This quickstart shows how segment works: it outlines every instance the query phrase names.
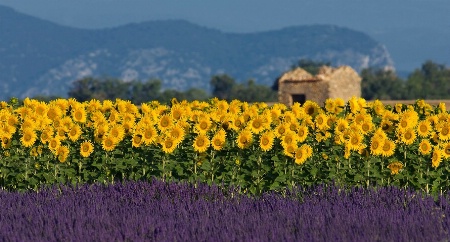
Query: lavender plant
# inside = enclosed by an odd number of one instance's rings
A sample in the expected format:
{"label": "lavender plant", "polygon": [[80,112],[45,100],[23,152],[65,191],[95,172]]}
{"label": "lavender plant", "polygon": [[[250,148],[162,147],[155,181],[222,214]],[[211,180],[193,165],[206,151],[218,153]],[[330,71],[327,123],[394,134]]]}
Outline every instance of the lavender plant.
{"label": "lavender plant", "polygon": [[296,187],[283,194],[277,193],[265,193],[258,197],[241,194],[236,189],[213,185],[163,182],[159,180],[152,180],[148,182],[126,182],[106,185],[98,184],[71,186],[62,185],[44,188],[39,191],[17,192],[0,191],[0,241],[7,241],[444,241],[449,239],[450,215],[450,208],[447,195],[441,195],[436,201],[429,195],[395,187],[365,188],[345,188],[334,186]]}

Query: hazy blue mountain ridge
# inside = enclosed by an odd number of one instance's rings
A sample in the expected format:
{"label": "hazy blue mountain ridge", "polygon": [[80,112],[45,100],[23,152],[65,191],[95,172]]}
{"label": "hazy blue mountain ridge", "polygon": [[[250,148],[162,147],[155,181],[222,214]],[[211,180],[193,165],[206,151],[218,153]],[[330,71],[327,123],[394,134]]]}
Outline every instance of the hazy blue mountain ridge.
{"label": "hazy blue mountain ridge", "polygon": [[215,74],[226,73],[240,81],[252,79],[261,84],[271,85],[277,76],[287,70],[301,58],[328,61],[335,65],[350,65],[358,71],[365,67],[372,66],[393,68],[393,63],[388,52],[384,46],[364,33],[340,27],[329,25],[295,26],[278,30],[244,34],[226,33],[213,29],[200,26],[181,20],[155,21],[129,24],[119,27],[96,30],[88,30],[66,27],[16,12],[10,8],[0,6],[0,99],[6,99],[12,96],[22,97],[41,95],[51,95],[66,96],[73,81],[87,76],[112,77],[119,78],[125,81],[138,80],[159,79],[163,81],[163,88],[171,88],[181,90],[196,87],[208,90],[210,77]]}

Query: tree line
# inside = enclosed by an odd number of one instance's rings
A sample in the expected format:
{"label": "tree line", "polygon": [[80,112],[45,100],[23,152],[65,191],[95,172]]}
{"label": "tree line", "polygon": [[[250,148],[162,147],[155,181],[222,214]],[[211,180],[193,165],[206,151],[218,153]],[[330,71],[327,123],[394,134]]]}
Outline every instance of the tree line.
{"label": "tree line", "polygon": [[260,101],[273,102],[277,101],[277,93],[268,87],[263,85],[256,84],[253,80],[249,80],[245,83],[239,83],[234,79],[226,74],[211,76],[210,84],[212,89],[211,94],[202,89],[196,88],[192,88],[185,91],[179,91],[172,89],[162,89],[162,82],[157,79],[149,80],[145,82],[136,80],[128,82],[124,82],[119,79],[109,78],[102,79],[98,78],[88,77],[83,78],[74,82],[68,93],[69,97],[81,102],[93,99],[101,100],[110,99],[110,100],[118,98],[131,101],[136,104],[156,100],[162,103],[169,103],[172,99],[193,101],[194,100],[207,100],[213,97],[230,101],[234,99],[250,102],[256,102]]}
{"label": "tree line", "polygon": [[394,71],[370,68],[365,69],[361,71],[362,83],[362,95],[365,99],[370,100],[378,99],[383,100],[395,100],[438,99],[450,99],[450,68],[447,68],[444,64],[439,64],[429,60],[422,64],[421,68],[416,69],[405,79],[398,77]]}
{"label": "tree line", "polygon": [[[209,92],[203,89],[193,88],[183,91],[168,89],[162,89],[162,81],[157,79],[142,81],[136,80],[127,82],[114,78],[102,78],[86,77],[74,82],[68,93],[69,97],[81,101],[87,101],[93,99],[103,100],[120,98],[138,104],[154,100],[164,103],[169,103],[172,98],[179,100],[207,100],[213,97],[230,101],[234,99],[250,102],[277,102],[278,78],[271,87],[264,85],[257,84],[252,80],[242,83],[237,82],[234,78],[226,74],[213,75],[209,82],[211,88]],[[361,79],[362,97],[368,100],[403,100],[430,99],[450,99],[450,69],[444,65],[427,60],[421,67],[416,69],[405,79],[400,78],[394,71],[375,68],[364,68],[360,73]],[[290,68],[301,67],[313,75],[317,74],[318,70],[325,65],[330,66],[330,63],[302,59]],[[49,97],[34,97],[41,100],[52,99]]]}

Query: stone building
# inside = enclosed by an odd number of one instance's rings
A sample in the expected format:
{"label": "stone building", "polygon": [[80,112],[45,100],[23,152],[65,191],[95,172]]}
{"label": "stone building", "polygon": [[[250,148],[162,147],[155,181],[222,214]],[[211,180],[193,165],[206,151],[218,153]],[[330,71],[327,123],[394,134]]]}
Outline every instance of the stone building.
{"label": "stone building", "polygon": [[284,73],[278,80],[278,96],[279,102],[291,106],[295,102],[303,103],[307,100],[315,101],[322,106],[327,98],[341,98],[347,101],[354,96],[359,97],[361,96],[361,79],[357,72],[348,66],[343,66],[336,68],[326,66],[322,66],[317,75],[313,76],[302,68],[297,68],[291,71]]}

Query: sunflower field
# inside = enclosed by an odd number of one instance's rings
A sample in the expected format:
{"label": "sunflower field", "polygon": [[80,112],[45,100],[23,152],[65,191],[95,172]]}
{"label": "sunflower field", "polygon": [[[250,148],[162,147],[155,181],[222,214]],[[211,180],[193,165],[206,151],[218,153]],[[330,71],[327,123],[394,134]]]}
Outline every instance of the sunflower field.
{"label": "sunflower field", "polygon": [[388,106],[378,101],[371,102],[355,97],[347,102],[341,99],[329,99],[323,104],[307,101],[302,105],[296,102],[291,108],[282,104],[248,103],[235,100],[230,102],[214,99],[205,102],[197,101],[190,102],[173,100],[167,105],[152,101],[138,106],[126,100],[114,100],[79,102],[74,99],[56,99],[48,103],[26,98],[21,105],[15,99],[0,103],[0,187],[10,190],[36,190],[42,186],[55,184],[110,183],[129,180],[149,180],[156,177],[166,181],[202,182],[238,187],[241,193],[261,194],[266,191],[283,191],[287,188],[327,183],[332,183],[349,186],[395,186],[414,189],[433,194],[441,194],[449,190],[450,116],[444,104],[433,106],[420,99],[413,105],[398,104],[394,106]]}

